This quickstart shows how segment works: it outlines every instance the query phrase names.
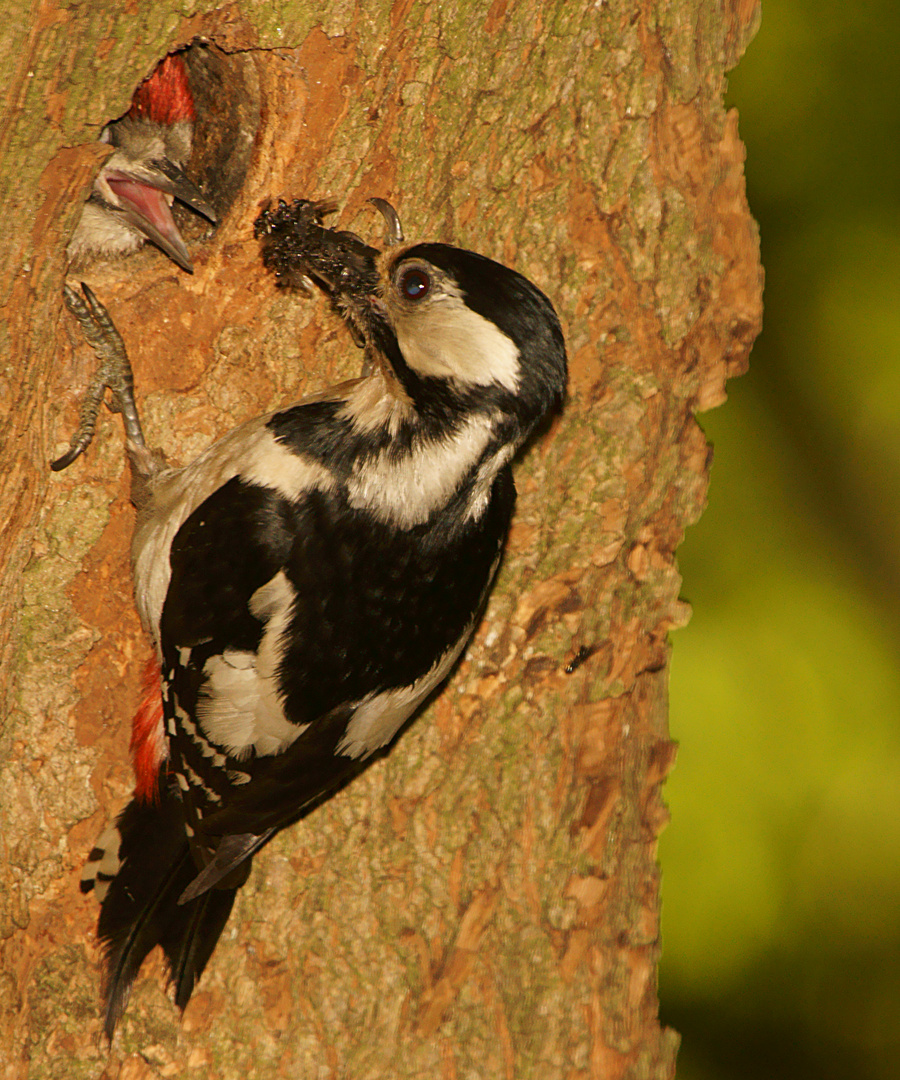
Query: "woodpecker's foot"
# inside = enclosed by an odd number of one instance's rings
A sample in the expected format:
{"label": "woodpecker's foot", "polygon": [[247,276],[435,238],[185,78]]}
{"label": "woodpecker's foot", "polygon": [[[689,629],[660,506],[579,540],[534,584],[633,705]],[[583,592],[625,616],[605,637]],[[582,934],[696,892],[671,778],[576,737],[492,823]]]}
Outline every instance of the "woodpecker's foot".
{"label": "woodpecker's foot", "polygon": [[79,426],[72,438],[69,450],[50,465],[52,470],[59,471],[67,467],[89,447],[95,431],[97,416],[107,388],[112,392],[112,401],[106,402],[110,411],[122,413],[127,439],[134,447],[144,448],[145,444],[133,392],[133,374],[124,344],[107,311],[87,285],[81,283],[83,297],[66,284],[64,291],[66,305],[79,322],[85,337],[100,361],[100,365],[90,380],[81,408]]}

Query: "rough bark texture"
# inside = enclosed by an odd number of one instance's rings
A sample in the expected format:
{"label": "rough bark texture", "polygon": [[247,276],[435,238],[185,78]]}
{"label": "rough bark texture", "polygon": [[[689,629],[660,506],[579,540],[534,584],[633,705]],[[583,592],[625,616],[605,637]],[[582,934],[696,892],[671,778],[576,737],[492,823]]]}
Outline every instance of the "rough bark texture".
{"label": "rough bark texture", "polygon": [[[0,1056],[6,1077],[463,1077],[671,1077],[678,1037],[658,1024],[655,973],[659,951],[657,837],[667,817],[659,791],[674,754],[666,719],[668,632],[686,620],[674,550],[704,504],[709,452],[692,413],[722,402],[726,378],[742,371],[761,318],[757,236],[746,206],[736,116],[723,111],[724,72],[737,61],[756,22],[756,0],[516,0],[423,4],[341,0],[322,11],[303,3],[249,1],[212,10],[172,0],[88,7],[44,0],[7,9],[0,56],[10,81],[0,131],[3,184],[0,555],[2,885],[0,889]],[[111,1052],[99,1040],[96,906],[76,890],[81,864],[97,831],[129,794],[128,730],[147,647],[133,611],[127,563],[131,518],[119,420],[106,413],[88,457],[57,477],[46,466],[65,446],[92,362],[61,303],[66,244],[103,149],[94,142],[104,122],[124,113],[136,84],[167,51],[201,39],[192,71],[205,97],[191,170],[224,213],[213,237],[193,223],[196,274],[189,278],[154,250],[84,274],[110,308],[132,354],[146,430],[173,460],[187,460],[237,421],[352,373],[359,359],[323,302],[278,294],[260,265],[251,225],[262,201],[280,194],[340,198],[343,224],[371,236],[377,225],[363,201],[378,194],[397,204],[410,238],[455,241],[515,265],[552,296],[564,321],[573,370],[567,411],[518,465],[519,509],[500,583],[476,639],[446,692],[365,777],[265,850],[239,899],[229,927],[182,1022],[166,997],[160,962],[147,964]]]}

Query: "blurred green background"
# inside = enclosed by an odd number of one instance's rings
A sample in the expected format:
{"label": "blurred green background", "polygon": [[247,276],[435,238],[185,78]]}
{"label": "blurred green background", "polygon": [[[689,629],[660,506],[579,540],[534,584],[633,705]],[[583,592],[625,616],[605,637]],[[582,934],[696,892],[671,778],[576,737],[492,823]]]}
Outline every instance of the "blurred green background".
{"label": "blurred green background", "polygon": [[750,375],[731,384],[728,404],[699,418],[716,448],[708,510],[680,550],[684,595],[695,607],[691,624],[673,638],[671,729],[682,748],[666,790],[673,821],[662,837],[663,893],[662,1015],[683,1033],[678,1080],[749,1078],[895,1080],[900,1074],[900,377],[900,81],[897,58],[900,5],[883,0],[854,4],[841,0],[764,0],[761,29],[729,83],[747,150],[748,196],[761,230],[766,279],[765,328],[752,354]]}

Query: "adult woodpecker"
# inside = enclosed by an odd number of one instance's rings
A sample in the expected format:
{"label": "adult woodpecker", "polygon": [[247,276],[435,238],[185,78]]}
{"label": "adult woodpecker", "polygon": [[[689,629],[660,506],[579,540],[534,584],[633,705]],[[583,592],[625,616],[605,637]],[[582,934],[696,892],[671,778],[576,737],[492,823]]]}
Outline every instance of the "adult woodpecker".
{"label": "adult woodpecker", "polygon": [[[284,283],[315,282],[328,293],[364,344],[367,375],[241,425],[183,468],[168,468],[144,443],[133,399],[127,355],[109,317],[89,289],[66,297],[102,361],[103,376],[125,418],[138,510],[132,553],[136,602],[160,663],[132,734],[137,777],[135,797],[95,844],[81,882],[101,899],[98,933],[105,945],[105,1030],[111,1038],[142,960],[159,943],[167,957],[177,1005],[184,1008],[227,920],[238,888],[247,880],[253,853],[365,767],[449,673],[477,624],[500,561],[516,497],[510,461],[538,424],[563,401],[567,352],[551,301],[521,274],[478,254],[437,242],[375,250],[353,235],[323,228],[325,205],[300,201],[263,214],[258,223],[266,261]],[[69,460],[90,440],[83,431],[74,440]],[[375,200],[396,228],[400,225],[388,204]]]}
{"label": "adult woodpecker", "polygon": [[129,255],[148,239],[190,274],[194,272],[188,252],[172,216],[171,205],[176,198],[215,224],[216,213],[182,170],[190,155],[195,109],[184,60],[179,54],[168,55],[136,90],[127,115],[105,126],[100,140],[116,147],[99,172],[66,252],[74,269],[79,269],[95,258]]}

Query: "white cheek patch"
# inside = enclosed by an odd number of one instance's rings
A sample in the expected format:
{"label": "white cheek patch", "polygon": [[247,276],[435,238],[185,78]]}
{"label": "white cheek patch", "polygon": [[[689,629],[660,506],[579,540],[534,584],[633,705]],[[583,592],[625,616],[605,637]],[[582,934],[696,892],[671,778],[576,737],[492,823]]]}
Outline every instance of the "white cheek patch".
{"label": "white cheek patch", "polygon": [[492,322],[468,307],[460,296],[446,293],[418,309],[406,310],[392,304],[390,312],[401,351],[406,362],[413,370],[422,375],[456,380],[462,386],[485,386],[496,383],[513,393],[517,392],[520,378],[519,351],[515,343]]}
{"label": "white cheek patch", "polygon": [[89,202],[84,207],[81,217],[67,248],[67,256],[73,262],[80,263],[88,258],[97,249],[108,256],[125,255],[137,250],[143,244],[143,238],[137,231],[127,227],[121,219],[121,215],[113,216],[103,208]]}
{"label": "white cheek patch", "polygon": [[493,435],[494,417],[477,415],[469,418],[455,433],[445,438],[414,447],[410,453],[395,459],[388,450],[374,458],[357,464],[347,484],[348,501],[353,508],[370,510],[382,521],[407,529],[426,522],[432,514],[446,504],[481,458]]}

